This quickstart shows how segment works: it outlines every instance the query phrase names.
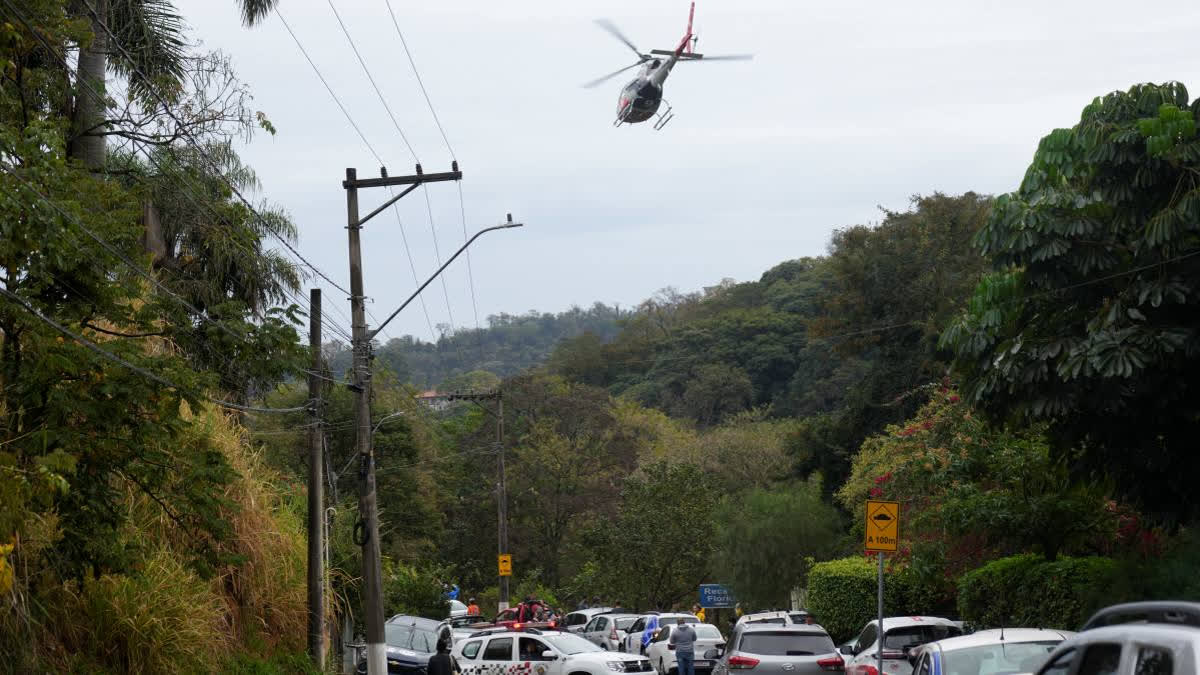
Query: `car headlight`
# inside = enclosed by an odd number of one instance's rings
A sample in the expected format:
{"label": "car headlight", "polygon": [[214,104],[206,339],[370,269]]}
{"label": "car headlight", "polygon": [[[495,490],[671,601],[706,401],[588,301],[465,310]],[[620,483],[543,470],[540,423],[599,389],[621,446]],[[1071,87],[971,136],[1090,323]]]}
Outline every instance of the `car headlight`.
{"label": "car headlight", "polygon": [[610,670],[618,672],[624,672],[625,668],[624,666],[624,662],[620,661],[609,661],[605,663],[607,667]]}

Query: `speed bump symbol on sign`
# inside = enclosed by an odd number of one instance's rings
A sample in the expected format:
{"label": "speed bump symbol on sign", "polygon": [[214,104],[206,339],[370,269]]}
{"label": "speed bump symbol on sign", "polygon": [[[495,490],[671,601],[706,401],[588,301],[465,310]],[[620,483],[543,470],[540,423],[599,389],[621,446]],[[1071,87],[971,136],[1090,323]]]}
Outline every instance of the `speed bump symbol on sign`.
{"label": "speed bump symbol on sign", "polygon": [[898,550],[899,502],[868,500],[866,510],[866,537],[865,546],[867,551],[876,552],[893,552]]}
{"label": "speed bump symbol on sign", "polygon": [[512,558],[511,554],[498,554],[498,560],[499,576],[512,576]]}

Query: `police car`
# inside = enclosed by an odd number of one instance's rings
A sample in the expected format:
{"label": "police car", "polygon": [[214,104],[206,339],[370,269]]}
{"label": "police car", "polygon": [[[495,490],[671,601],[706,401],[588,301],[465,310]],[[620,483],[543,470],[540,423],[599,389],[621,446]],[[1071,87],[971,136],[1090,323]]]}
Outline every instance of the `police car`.
{"label": "police car", "polygon": [[499,628],[477,632],[455,644],[453,655],[463,675],[612,675],[616,673],[653,673],[653,668],[649,660],[642,656],[606,651],[580,636],[560,631],[515,627],[511,629]]}

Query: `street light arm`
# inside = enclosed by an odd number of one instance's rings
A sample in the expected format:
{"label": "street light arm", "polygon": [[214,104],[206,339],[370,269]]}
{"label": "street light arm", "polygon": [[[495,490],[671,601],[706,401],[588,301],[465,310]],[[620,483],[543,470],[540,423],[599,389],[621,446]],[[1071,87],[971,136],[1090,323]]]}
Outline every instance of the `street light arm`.
{"label": "street light arm", "polygon": [[368,333],[368,339],[373,339],[409,304],[431,283],[464,251],[478,238],[485,233],[495,230],[522,227],[524,223],[512,223],[510,214],[508,222],[500,225],[488,227],[479,231],[473,236],[451,256],[389,316],[376,328]]}

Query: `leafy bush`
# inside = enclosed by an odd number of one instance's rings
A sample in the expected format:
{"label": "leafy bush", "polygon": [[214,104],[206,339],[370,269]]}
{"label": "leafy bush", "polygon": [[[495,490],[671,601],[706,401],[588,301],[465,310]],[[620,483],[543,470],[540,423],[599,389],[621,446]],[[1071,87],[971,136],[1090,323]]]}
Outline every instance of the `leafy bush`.
{"label": "leafy bush", "polygon": [[959,582],[958,605],[962,618],[979,627],[1019,626],[1076,629],[1096,608],[1122,600],[1111,593],[1118,566],[1114,560],[1100,557],[1062,558],[1050,562],[1035,554],[1024,554],[996,560],[964,575]]}
{"label": "leafy bush", "polygon": [[433,571],[420,569],[384,558],[383,592],[385,615],[404,614],[436,619],[442,619],[449,615],[449,606],[441,584]]}
{"label": "leafy bush", "polygon": [[[864,557],[856,556],[815,564],[808,574],[808,608],[837,643],[853,637],[867,622],[877,617],[877,568],[875,562]],[[925,600],[916,576],[907,569],[894,570],[885,568],[884,616],[928,614],[933,608],[920,605]]]}

